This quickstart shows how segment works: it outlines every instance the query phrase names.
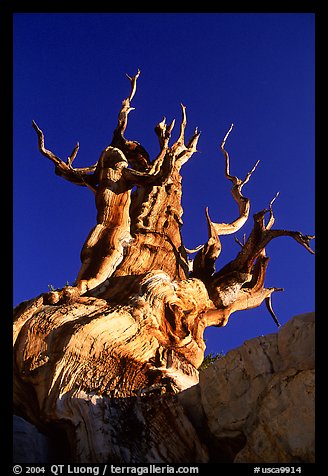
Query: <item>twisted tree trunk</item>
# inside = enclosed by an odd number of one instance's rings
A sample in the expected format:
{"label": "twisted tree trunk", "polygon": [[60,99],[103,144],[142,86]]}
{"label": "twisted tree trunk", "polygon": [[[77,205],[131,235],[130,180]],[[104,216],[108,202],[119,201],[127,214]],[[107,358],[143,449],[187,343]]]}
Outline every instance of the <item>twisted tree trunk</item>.
{"label": "twisted tree trunk", "polygon": [[[272,230],[274,220],[272,206],[254,215],[254,228],[235,259],[215,273],[215,262],[221,250],[219,235],[236,233],[249,218],[250,202],[241,192],[255,168],[242,180],[230,174],[230,159],[224,146],[231,128],[220,145],[226,161],[225,177],[232,182],[232,195],[238,206],[239,214],[231,224],[212,222],[206,209],[209,235],[208,241],[198,250],[188,251],[183,245],[181,233],[183,211],[181,206],[182,184],[180,169],[195,152],[200,133],[196,130],[185,145],[186,109],[183,105],[179,137],[173,145],[169,144],[174,121],[168,126],[164,120],[155,127],[160,147],[159,155],[152,162],[144,148],[138,142],[127,140],[124,135],[140,71],[130,78],[131,94],[123,101],[111,144],[104,150],[96,164],[85,168],[73,168],[72,164],[78,152],[78,144],[65,163],[45,147],[43,131],[33,121],[33,126],[37,133],[40,152],[55,164],[55,173],[72,183],[89,188],[95,196],[98,220],[86,239],[81,254],[81,268],[78,272],[75,285],[41,295],[16,307],[14,314],[14,402],[16,412],[46,432],[59,431],[68,438],[71,461],[136,463],[155,462],[204,462],[209,457],[183,410],[174,399],[174,395],[198,382],[198,369],[203,360],[205,347],[203,333],[207,326],[225,326],[234,311],[256,307],[264,301],[277,323],[270,301],[271,294],[280,288],[264,288],[264,281],[268,260],[264,249],[272,239],[281,236],[291,236],[313,254],[308,242],[314,237],[286,230]],[[196,253],[191,270],[187,254]],[[264,224],[267,212],[270,220]]]}

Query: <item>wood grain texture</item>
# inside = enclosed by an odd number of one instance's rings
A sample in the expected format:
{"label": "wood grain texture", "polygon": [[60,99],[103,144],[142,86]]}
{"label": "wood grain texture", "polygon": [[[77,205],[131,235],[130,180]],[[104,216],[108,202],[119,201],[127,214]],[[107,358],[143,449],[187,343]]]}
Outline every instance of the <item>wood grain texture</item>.
{"label": "wood grain texture", "polygon": [[[140,461],[144,458],[149,462],[180,462],[194,454],[195,461],[204,462],[207,454],[191,426],[183,417],[183,410],[171,405],[176,394],[198,383],[198,369],[204,358],[205,345],[203,335],[207,326],[226,326],[232,312],[256,307],[265,302],[273,318],[279,324],[271,306],[270,295],[281,288],[266,288],[264,281],[269,260],[265,248],[272,239],[281,236],[290,236],[312,253],[309,243],[313,236],[292,231],[272,229],[274,218],[271,202],[268,208],[254,215],[253,229],[235,259],[218,271],[214,268],[221,250],[220,235],[231,234],[240,229],[249,217],[250,199],[242,195],[242,188],[249,180],[256,167],[242,180],[230,174],[230,160],[225,146],[231,127],[220,146],[226,161],[225,176],[232,184],[231,194],[238,206],[238,216],[229,224],[212,222],[207,209],[208,241],[198,250],[191,266],[182,239],[182,179],[180,171],[196,151],[200,133],[196,128],[189,140],[184,141],[187,121],[186,107],[181,104],[181,121],[177,140],[170,145],[171,133],[176,121],[168,125],[164,119],[154,128],[161,148],[153,161],[142,145],[124,137],[139,72],[133,77],[128,76],[131,87],[130,95],[123,101],[111,142],[94,165],[81,169],[72,167],[78,151],[78,144],[65,163],[46,147],[43,131],[33,122],[40,152],[52,162],[58,175],[74,184],[90,189],[94,196],[96,208],[96,224],[89,233],[81,251],[81,266],[74,285],[43,294],[16,307],[14,313],[14,406],[19,414],[40,428],[60,428],[72,443],[70,451],[75,462]],[[124,433],[125,422],[131,430],[131,420],[135,421],[136,440]],[[166,410],[157,418],[156,409],[160,402]]]}

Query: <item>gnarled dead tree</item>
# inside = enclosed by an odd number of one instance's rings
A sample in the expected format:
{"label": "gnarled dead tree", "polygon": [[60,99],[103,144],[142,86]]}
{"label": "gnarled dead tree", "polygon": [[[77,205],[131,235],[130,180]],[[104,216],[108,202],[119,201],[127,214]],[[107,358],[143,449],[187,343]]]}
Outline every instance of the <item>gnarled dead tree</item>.
{"label": "gnarled dead tree", "polygon": [[225,326],[232,312],[259,306],[265,301],[270,312],[278,324],[270,302],[271,294],[281,288],[265,288],[264,283],[268,260],[265,249],[271,240],[280,236],[290,236],[312,253],[309,243],[313,237],[292,231],[272,229],[274,222],[272,206],[254,215],[254,228],[235,259],[216,273],[215,263],[221,251],[220,235],[232,234],[239,230],[249,218],[251,200],[242,194],[242,189],[251,177],[257,163],[243,181],[230,173],[230,158],[224,147],[232,126],[220,146],[225,159],[225,176],[232,184],[231,193],[238,206],[238,215],[232,223],[213,223],[206,208],[209,238],[197,252],[190,271],[187,252],[182,241],[182,187],[181,168],[195,152],[200,135],[197,128],[189,140],[185,142],[186,108],[181,104],[182,116],[178,139],[170,145],[174,121],[167,125],[165,118],[154,128],[159,141],[159,153],[152,162],[143,145],[125,138],[126,127],[140,71],[130,79],[131,92],[122,103],[112,141],[93,166],[74,169],[73,162],[78,152],[78,143],[65,163],[45,146],[44,134],[34,121],[33,126],[37,134],[40,152],[54,163],[56,174],[74,184],[89,188],[94,195],[97,212],[96,224],[87,237],[81,252],[81,266],[74,285],[43,294],[16,307],[14,314],[14,403],[17,412],[49,434],[57,428],[70,440],[70,460],[80,462],[119,462],[123,463],[207,461],[207,453],[180,407],[173,405],[173,394],[198,383],[198,369],[203,360],[205,347],[203,333],[207,326]]}

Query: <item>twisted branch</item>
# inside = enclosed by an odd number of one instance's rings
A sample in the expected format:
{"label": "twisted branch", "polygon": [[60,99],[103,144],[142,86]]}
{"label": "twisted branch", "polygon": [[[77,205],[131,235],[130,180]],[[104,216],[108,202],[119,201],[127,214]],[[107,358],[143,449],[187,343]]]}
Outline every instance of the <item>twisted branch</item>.
{"label": "twisted branch", "polygon": [[242,180],[237,177],[230,174],[230,158],[228,153],[225,148],[225,143],[233,127],[232,123],[221,144],[221,149],[225,157],[225,177],[233,183],[231,193],[239,208],[239,217],[229,224],[223,223],[212,223],[218,235],[225,235],[235,233],[244,225],[248,218],[250,209],[250,200],[242,195],[241,191],[244,185],[249,181],[259,162],[259,159],[250,171],[249,171],[244,180]]}
{"label": "twisted branch", "polygon": [[208,227],[208,240],[204,247],[199,251],[194,260],[193,272],[193,276],[201,279],[205,279],[210,276],[215,272],[215,262],[221,251],[221,246],[219,238],[220,235],[225,235],[234,233],[240,229],[248,219],[250,208],[250,200],[242,195],[241,191],[243,186],[248,182],[252,174],[260,161],[258,161],[247,175],[244,180],[230,174],[230,160],[228,152],[225,149],[225,143],[233,127],[232,123],[221,144],[221,148],[225,157],[225,177],[233,183],[231,193],[239,208],[239,217],[231,223],[216,223],[210,220],[208,209],[206,207],[206,216]]}
{"label": "twisted branch", "polygon": [[176,163],[179,168],[188,161],[191,156],[197,151],[197,145],[200,135],[197,126],[193,133],[186,146],[184,142],[186,123],[187,125],[186,112],[186,107],[181,103],[182,118],[180,125],[180,133],[178,138],[171,148],[172,152],[176,158]]}
{"label": "twisted branch", "polygon": [[79,149],[79,143],[77,143],[73,150],[66,163],[64,162],[51,151],[45,147],[44,134],[33,119],[32,125],[38,136],[38,145],[41,153],[55,164],[55,170],[56,174],[71,182],[81,186],[86,186],[94,192],[96,191],[96,185],[94,177],[91,175],[96,169],[97,164],[89,167],[81,168],[73,168],[72,163],[76,157]]}
{"label": "twisted branch", "polygon": [[129,112],[130,112],[136,108],[131,107],[131,102],[136,92],[136,88],[137,80],[140,74],[139,68],[135,76],[126,75],[130,81],[131,89],[129,96],[122,101],[122,105],[118,117],[118,122],[113,134],[112,141],[110,145],[119,149],[124,153],[130,165],[136,170],[146,171],[149,169],[150,165],[149,155],[142,145],[135,141],[127,140],[124,135],[127,125]]}

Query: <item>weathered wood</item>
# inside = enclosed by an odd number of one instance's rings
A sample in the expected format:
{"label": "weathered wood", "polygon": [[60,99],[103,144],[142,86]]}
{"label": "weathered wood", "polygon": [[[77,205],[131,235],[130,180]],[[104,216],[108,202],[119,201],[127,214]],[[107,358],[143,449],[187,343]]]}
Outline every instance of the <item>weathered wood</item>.
{"label": "weathered wood", "polygon": [[[271,305],[270,295],[281,288],[265,288],[264,281],[269,259],[264,250],[273,238],[289,235],[312,253],[309,242],[314,237],[291,231],[271,229],[274,223],[272,206],[254,215],[253,230],[242,245],[237,257],[216,273],[215,264],[221,250],[220,235],[233,233],[241,228],[249,217],[250,199],[242,196],[242,188],[248,181],[257,164],[243,180],[230,174],[230,163],[225,144],[231,128],[220,145],[225,158],[225,177],[232,182],[232,195],[238,206],[239,216],[231,223],[213,223],[206,208],[209,238],[197,253],[191,270],[181,235],[182,219],[182,185],[181,168],[196,151],[200,133],[196,129],[185,145],[186,107],[181,105],[182,115],[178,139],[170,146],[171,134],[175,121],[167,125],[165,119],[154,128],[161,147],[157,156],[152,162],[147,152],[139,143],[124,138],[139,72],[130,79],[131,93],[123,102],[111,143],[101,154],[95,165],[80,169],[71,166],[78,152],[78,144],[65,163],[45,147],[43,131],[33,121],[40,152],[54,163],[56,173],[66,180],[93,190],[97,212],[96,224],[87,237],[81,252],[82,265],[74,285],[46,293],[16,307],[14,314],[14,402],[16,411],[25,418],[46,431],[59,427],[71,442],[71,458],[78,462],[160,462],[207,461],[207,454],[190,423],[183,416],[183,410],[171,405],[175,394],[198,383],[198,369],[203,360],[205,347],[203,336],[206,326],[225,326],[233,312],[260,306],[264,300],[273,318],[278,322]],[[156,418],[156,405],[162,405],[161,417]],[[268,224],[264,220],[266,213],[270,214]]]}

